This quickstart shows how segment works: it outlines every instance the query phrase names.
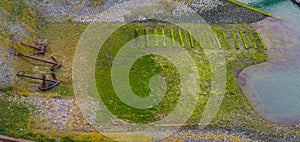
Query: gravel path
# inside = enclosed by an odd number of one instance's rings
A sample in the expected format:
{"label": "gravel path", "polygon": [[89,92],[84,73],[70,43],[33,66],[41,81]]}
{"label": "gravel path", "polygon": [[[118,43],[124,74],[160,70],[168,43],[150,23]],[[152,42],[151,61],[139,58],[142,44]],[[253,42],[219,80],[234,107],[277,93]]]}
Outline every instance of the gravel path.
{"label": "gravel path", "polygon": [[[107,0],[101,5],[97,7],[89,7],[87,0],[66,0],[62,1],[54,0],[26,0],[31,6],[36,7],[39,12],[44,18],[45,20],[50,21],[73,21],[88,22],[92,22],[98,18],[104,18],[99,16],[100,13],[114,7],[118,9],[124,9],[124,4],[132,5],[132,7],[136,7],[136,5],[140,5],[142,4],[149,3],[149,4],[153,2],[153,0],[143,1],[116,0]],[[202,0],[200,1],[193,1],[188,5],[196,11],[203,12],[208,11],[213,8],[224,5],[221,0]],[[127,10],[122,10],[118,13],[114,17],[119,17],[118,22],[125,22],[126,17],[135,11],[128,12],[128,8]],[[111,21],[113,17],[109,17]],[[143,17],[143,15],[140,16]]]}
{"label": "gravel path", "polygon": [[[150,4],[153,3],[153,0],[138,1],[120,0],[107,0],[101,5],[97,7],[89,7],[87,0],[67,0],[63,1],[41,0],[27,0],[27,3],[37,8],[39,12],[46,20],[51,21],[70,21],[89,22],[93,22],[97,19],[102,19],[106,21],[110,21],[125,22],[127,17],[130,15],[132,16],[136,11],[124,7],[125,3],[126,4],[136,9],[136,5]],[[197,1],[195,0],[191,2],[188,2],[188,6],[196,13],[200,14],[204,18],[206,22],[211,23],[231,24],[234,23],[245,23],[256,22],[266,17],[261,14],[240,6],[231,3],[226,1],[220,0],[203,0]],[[118,9],[114,16],[106,17],[99,17],[99,14],[113,7]],[[187,19],[184,17],[188,17],[191,15],[185,16],[178,16],[175,11],[179,9],[174,9],[173,13],[168,16],[172,16],[178,19]],[[179,6],[182,14],[186,8],[185,9],[183,5]],[[145,12],[146,13],[140,15],[141,18],[145,17],[149,13]],[[164,20],[168,21],[169,17]],[[179,3],[185,4],[185,2],[181,2]],[[163,10],[168,8],[162,8],[161,10]],[[174,22],[173,20],[168,22]],[[160,10],[156,10],[159,12]]]}

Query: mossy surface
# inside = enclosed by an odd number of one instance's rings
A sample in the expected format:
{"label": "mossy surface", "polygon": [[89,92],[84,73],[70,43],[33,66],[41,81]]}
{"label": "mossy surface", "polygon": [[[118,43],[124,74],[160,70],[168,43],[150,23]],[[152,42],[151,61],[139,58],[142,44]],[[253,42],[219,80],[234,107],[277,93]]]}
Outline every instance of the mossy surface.
{"label": "mossy surface", "polygon": [[[133,38],[137,36],[143,36],[155,33],[168,36],[171,40],[180,44],[184,42],[184,47],[195,60],[202,79],[199,85],[204,91],[200,94],[197,106],[187,124],[192,126],[197,123],[205,108],[205,105],[209,97],[211,81],[211,73],[209,65],[202,48],[209,47],[207,43],[199,43],[194,40],[194,46],[190,43],[189,32],[181,29],[181,39],[177,27],[171,25],[159,23],[155,25],[144,23],[134,24],[118,29],[106,42],[103,48],[111,51],[110,55],[104,56],[99,55],[97,62],[96,72],[96,76],[101,76],[102,79],[97,78],[97,84],[100,95],[111,111],[120,118],[131,122],[140,123],[146,123],[156,121],[165,117],[175,106],[180,92],[178,84],[179,78],[174,65],[166,59],[159,56],[152,55],[141,58],[135,62],[129,75],[131,88],[139,96],[144,97],[149,95],[150,89],[147,83],[151,77],[156,74],[160,74],[168,83],[169,89],[165,98],[159,106],[145,110],[137,110],[126,105],[119,100],[111,86],[110,77],[110,73],[111,63],[120,47]],[[261,63],[265,61],[267,57],[262,40],[249,24],[227,24],[225,25],[210,25],[215,35],[210,37],[217,37],[222,50],[225,52],[227,71],[227,83],[225,97],[217,115],[209,127],[226,128],[246,127],[248,129],[253,130],[257,129],[264,133],[276,136],[280,135],[273,127],[278,125],[259,117],[253,110],[245,97],[240,90],[237,81],[237,77],[238,73],[248,66]],[[41,29],[38,35],[42,38],[48,39],[49,49],[46,54],[56,56],[63,64],[63,68],[56,70],[58,78],[62,80],[62,84],[58,87],[45,94],[58,94],[61,96],[74,96],[72,90],[72,80],[71,76],[72,68],[72,58],[79,39],[82,33],[88,25],[81,23],[47,23]],[[138,45],[145,46],[149,48],[159,45],[167,45],[163,47],[170,48],[174,47],[172,43],[164,43],[164,40],[158,38],[153,42],[146,36],[143,41],[137,40]],[[37,82],[33,83],[30,87],[26,87],[31,81],[22,79],[18,82],[22,82],[26,85],[20,87],[26,90],[21,92],[41,93],[36,88]],[[30,64],[33,62],[26,62],[21,68],[28,69],[29,73],[36,74],[28,68],[29,66],[33,67],[40,64]],[[295,134],[299,132],[280,125],[283,129],[279,133],[289,132]],[[47,71],[49,66],[42,65],[42,69]],[[240,36],[239,32],[243,32],[244,39]],[[73,136],[65,139],[77,139]],[[248,49],[246,48],[244,43],[247,43]],[[235,37],[231,36],[233,32]]]}
{"label": "mossy surface", "polygon": [[[171,85],[167,87],[174,89],[170,89],[160,106],[145,110],[140,110],[132,108],[123,103],[116,95],[113,88],[110,75],[112,65],[111,63],[121,47],[135,37],[135,35],[146,36],[145,41],[148,48],[156,47],[157,43],[150,43],[147,35],[154,34],[163,34],[170,38],[172,41],[176,41],[185,48],[195,59],[201,79],[199,86],[204,90],[200,96],[197,107],[190,120],[190,123],[196,123],[203,112],[205,104],[209,97],[210,91],[210,83],[211,71],[203,50],[199,45],[204,44],[196,42],[193,48],[189,38],[188,32],[169,24],[160,24],[154,25],[142,23],[143,24],[133,24],[121,28],[114,32],[101,49],[98,58],[96,68],[97,83],[99,93],[105,103],[112,112],[120,118],[139,123],[145,123],[161,119],[173,109],[170,108],[174,107],[180,93],[178,81],[178,73],[174,72],[176,70],[169,61],[154,55],[139,59],[132,67],[129,78],[132,90],[139,96],[145,96],[149,95],[149,90],[148,81],[153,75],[158,74],[164,76],[164,79]],[[249,31],[254,32],[252,28],[249,25],[246,24],[242,25],[210,25],[215,34],[215,36],[218,40],[219,44],[226,54],[227,68],[228,75],[227,82],[227,90],[225,96],[233,95],[236,97],[224,101],[224,105],[233,102],[242,102],[249,105],[249,111],[252,111],[250,106],[247,101],[240,91],[236,79],[239,72],[244,68],[250,65],[264,62],[266,58],[266,54],[261,45],[256,49],[252,48],[245,48],[243,43],[247,42],[251,45],[254,41],[258,44],[259,40],[251,41],[249,36],[245,36],[243,42],[240,37],[236,41],[242,48],[238,50],[234,47],[235,43],[234,43],[230,34],[231,31],[238,34],[241,31]],[[223,115],[229,115],[234,109],[228,106],[223,108],[224,110]],[[171,48],[174,44],[169,43],[166,48]],[[207,49],[214,49],[211,42],[211,47],[207,47]],[[110,51],[110,53],[106,52],[101,53],[102,49],[104,51]],[[158,44],[163,46],[163,41]],[[141,33],[136,33],[137,31],[141,31]],[[160,26],[160,30],[156,28]],[[205,40],[212,39],[210,37]],[[227,38],[222,38],[226,36]]]}

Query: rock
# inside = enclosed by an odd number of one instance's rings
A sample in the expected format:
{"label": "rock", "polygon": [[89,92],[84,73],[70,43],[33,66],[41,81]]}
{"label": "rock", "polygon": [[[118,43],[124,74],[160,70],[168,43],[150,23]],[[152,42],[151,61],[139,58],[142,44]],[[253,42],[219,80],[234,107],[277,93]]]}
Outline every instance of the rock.
{"label": "rock", "polygon": [[41,46],[47,46],[48,42],[47,44],[47,39],[38,39],[38,45]]}
{"label": "rock", "polygon": [[16,22],[14,23],[8,27],[9,32],[13,33],[15,35],[11,37],[11,40],[14,41],[22,41],[22,36],[24,36],[24,35],[29,37],[33,37],[31,35],[26,29],[22,28],[22,27],[19,22]]}
{"label": "rock", "polygon": [[10,84],[13,79],[13,71],[11,63],[12,63],[13,57],[14,56],[9,55],[10,51],[9,49],[1,48],[0,46],[0,87],[6,87]]}

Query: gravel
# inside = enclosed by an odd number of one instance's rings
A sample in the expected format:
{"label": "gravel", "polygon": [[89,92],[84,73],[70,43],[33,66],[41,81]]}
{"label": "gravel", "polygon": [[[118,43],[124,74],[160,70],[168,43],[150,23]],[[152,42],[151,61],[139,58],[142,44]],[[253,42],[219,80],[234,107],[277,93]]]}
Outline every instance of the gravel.
{"label": "gravel", "polygon": [[75,99],[73,98],[55,98],[39,97],[31,96],[27,97],[15,95],[14,96],[10,96],[6,99],[16,101],[32,106],[30,108],[33,118],[34,121],[31,126],[34,129],[46,130],[44,129],[53,130],[66,130],[79,131],[83,132],[86,131],[90,131],[90,132],[94,131],[94,128],[87,123],[84,118],[83,118],[78,105]]}
{"label": "gravel", "polygon": [[[97,19],[103,19],[104,21],[121,22],[125,22],[127,15],[133,15],[136,11],[132,10],[128,10],[128,8],[124,8],[124,4],[129,5],[136,9],[136,5],[149,4],[153,3],[153,0],[138,1],[120,0],[107,0],[101,5],[97,7],[89,7],[87,0],[80,0],[82,1],[76,0],[54,1],[48,0],[27,0],[27,2],[34,7],[36,7],[39,12],[45,19],[45,20],[53,22],[53,21],[60,22],[66,21],[93,22]],[[182,5],[179,5],[175,8],[171,17],[177,17],[174,19],[185,19],[191,16],[191,13],[197,13],[197,12],[201,13],[211,12],[212,9],[218,8],[229,5],[228,3],[224,3],[224,1],[218,0],[203,0],[197,1],[190,2],[188,8]],[[106,17],[99,17],[99,14],[113,7],[118,9],[114,16]],[[181,16],[176,15],[178,10],[180,10]],[[152,13],[146,11],[145,14]],[[168,16],[164,20],[168,21]],[[160,9],[163,10],[168,8],[168,7]],[[230,10],[233,10],[237,7],[234,7]],[[242,11],[233,11],[238,13]],[[144,15],[140,15],[140,17],[145,17]],[[187,15],[183,14],[181,13],[187,13]],[[170,21],[168,22],[177,22],[175,21]],[[193,12],[190,12],[192,8]],[[183,4],[185,2],[180,2]],[[187,19],[192,19],[191,17]],[[216,19],[215,17],[212,19]],[[135,18],[138,19],[138,17]]]}
{"label": "gravel", "polygon": [[8,31],[14,35],[11,37],[11,41],[15,42],[20,41],[22,41],[22,36],[25,36],[23,35],[30,37],[32,37],[28,31],[24,28],[21,26],[19,22],[14,22],[16,23],[8,24],[11,26],[8,26]]}
{"label": "gravel", "polygon": [[13,70],[12,66],[13,56],[9,55],[10,50],[9,49],[1,48],[0,46],[0,87],[7,87],[13,79]]}
{"label": "gravel", "polygon": [[[14,79],[14,71],[13,62],[14,56],[12,55],[13,51],[12,47],[0,47],[0,88],[4,88],[10,85],[11,83]],[[0,28],[5,28],[3,29],[7,32],[6,34],[10,34],[14,35],[10,37],[11,42],[15,42],[22,41],[22,37],[25,35],[26,36],[31,37],[31,36],[28,31],[24,28],[23,28],[19,22],[9,22],[5,21],[4,16],[3,16],[1,20],[1,24]],[[1,16],[1,11],[0,13],[0,18]]]}
{"label": "gravel", "polygon": [[101,5],[97,7],[89,7],[88,4],[88,0],[67,0],[63,1],[55,0],[54,1],[50,0],[26,0],[28,4],[29,4],[33,7],[37,8],[38,12],[48,21],[64,22],[65,21],[74,21],[72,20],[83,22],[92,22],[91,19],[94,19],[95,15],[104,11],[108,9],[117,4],[119,4],[128,1],[126,0],[107,0]]}
{"label": "gravel", "polygon": [[212,8],[208,10],[203,11],[199,10],[198,13],[204,18],[206,22],[214,24],[230,24],[249,23],[256,22],[266,18],[266,16],[262,14],[249,9],[229,2],[227,1],[222,1],[221,4],[219,4]]}
{"label": "gravel", "polygon": [[[31,96],[27,97],[15,95],[16,96],[12,96],[6,97],[8,100],[17,101],[33,107],[30,109],[32,113],[34,120],[30,126],[34,129],[43,130],[52,130],[57,131],[61,130],[65,131],[90,132],[95,132],[95,129],[85,120],[80,112],[79,106],[74,98],[57,98],[37,97]],[[283,141],[300,141],[300,138],[295,136],[293,137],[282,137],[280,138],[265,134],[260,132],[256,130],[251,130],[244,128],[239,127],[229,128],[208,128],[200,129],[196,128],[183,128],[175,133],[170,137],[166,138],[166,140],[197,141],[215,141],[215,139],[203,138],[198,136],[205,136],[214,135],[223,136],[217,140],[227,142],[226,138],[229,138],[229,136],[233,136],[238,138],[244,141]],[[133,134],[139,134],[149,136],[154,136],[163,134],[169,132],[162,126],[161,130],[155,131],[145,131],[133,132]],[[184,135],[189,137],[183,137]]]}

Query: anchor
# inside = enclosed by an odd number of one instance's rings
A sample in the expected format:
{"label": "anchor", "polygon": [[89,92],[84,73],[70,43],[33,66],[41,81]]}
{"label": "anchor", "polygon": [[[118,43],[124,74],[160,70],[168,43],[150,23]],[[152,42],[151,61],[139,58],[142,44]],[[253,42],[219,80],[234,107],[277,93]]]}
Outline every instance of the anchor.
{"label": "anchor", "polygon": [[17,56],[21,56],[35,60],[43,62],[54,65],[49,69],[52,71],[62,66],[61,65],[53,56],[50,56],[54,62],[38,58],[31,56],[26,55],[22,53],[17,52],[13,53]]}
{"label": "anchor", "polygon": [[[32,76],[26,75],[24,71],[21,71],[16,74],[19,77],[23,77],[37,80],[41,80],[42,82],[43,83],[39,85],[38,88],[39,89],[42,91],[47,91],[59,85],[60,83],[60,81],[56,78],[56,74],[54,73],[51,74],[53,79],[54,80],[46,79],[46,75],[44,74],[43,73],[42,78]],[[47,86],[46,82],[50,82],[49,86],[48,84]]]}
{"label": "anchor", "polygon": [[48,46],[36,46],[30,45],[23,43],[21,43],[21,45],[30,47],[39,51],[33,52],[36,54],[40,54],[44,55],[46,51],[46,47]]}

